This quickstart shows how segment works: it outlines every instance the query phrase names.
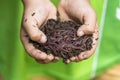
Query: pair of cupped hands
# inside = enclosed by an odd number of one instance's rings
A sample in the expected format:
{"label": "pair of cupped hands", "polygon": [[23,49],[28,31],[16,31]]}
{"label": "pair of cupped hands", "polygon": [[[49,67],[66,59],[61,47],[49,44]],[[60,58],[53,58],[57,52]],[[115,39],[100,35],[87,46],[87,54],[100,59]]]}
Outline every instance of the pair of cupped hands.
{"label": "pair of cupped hands", "polygon": [[50,0],[23,0],[24,8],[24,12],[22,21],[21,34],[21,40],[27,53],[37,61],[40,63],[44,63],[57,62],[59,59],[60,58],[55,56],[51,54],[49,54],[49,55],[44,52],[39,50],[34,47],[32,43],[29,43],[29,39],[30,39],[39,43],[44,43],[47,41],[47,37],[46,36],[39,28],[43,26],[41,25],[44,25],[48,19],[57,19],[57,11],[58,11],[60,15],[60,19],[63,21],[71,20],[74,21],[81,22],[83,25],[78,29],[77,34],[79,36],[81,36],[87,34],[93,34],[93,39],[92,48],[91,50],[80,53],[78,56],[71,57],[70,59],[66,60],[66,63],[73,62],[78,62],[85,59],[89,58],[95,51],[97,44],[98,40],[98,27],[96,18],[96,14],[92,7],[91,6],[89,0],[61,0],[58,5],[58,9],[56,9],[56,8]]}

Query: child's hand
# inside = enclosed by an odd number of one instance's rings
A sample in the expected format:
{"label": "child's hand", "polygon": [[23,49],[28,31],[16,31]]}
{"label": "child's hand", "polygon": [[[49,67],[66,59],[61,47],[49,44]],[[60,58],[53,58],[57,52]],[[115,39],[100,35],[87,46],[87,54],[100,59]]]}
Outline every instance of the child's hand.
{"label": "child's hand", "polygon": [[[58,10],[60,14],[60,18],[64,21],[66,20],[70,20],[82,23],[83,25],[78,29],[77,34],[79,36],[81,36],[85,34],[92,34],[94,35],[93,40],[93,48],[89,51],[80,53],[80,55],[70,58],[71,61],[79,61],[90,57],[94,52],[96,48],[98,40],[97,42],[95,39],[98,38],[98,33],[96,15],[95,11],[94,11],[89,2],[89,0],[61,0],[60,4],[59,2]],[[70,62],[69,59],[68,62]]]}
{"label": "child's hand", "polygon": [[30,39],[39,43],[45,43],[47,40],[47,38],[45,34],[41,31],[40,30],[39,28],[42,27],[42,26],[47,20],[53,18],[51,19],[56,19],[56,9],[52,3],[48,0],[23,0],[24,6],[24,11],[22,23],[21,32],[21,39],[24,46],[24,47],[30,56],[31,56],[37,60],[38,62],[43,63],[47,63],[51,62],[54,58],[54,56],[52,54],[48,55],[44,52],[41,51],[37,49],[30,43],[29,44],[29,39]]}

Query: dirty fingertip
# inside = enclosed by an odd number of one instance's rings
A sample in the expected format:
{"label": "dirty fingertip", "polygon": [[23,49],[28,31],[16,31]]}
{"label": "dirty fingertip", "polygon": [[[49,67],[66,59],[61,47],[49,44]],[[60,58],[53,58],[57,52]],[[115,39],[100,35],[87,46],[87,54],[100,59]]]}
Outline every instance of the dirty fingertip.
{"label": "dirty fingertip", "polygon": [[52,61],[52,62],[56,62],[59,61],[59,57],[57,57],[55,56],[53,60]]}
{"label": "dirty fingertip", "polygon": [[68,59],[63,62],[67,64],[70,63],[70,60]]}
{"label": "dirty fingertip", "polygon": [[70,60],[73,61],[75,60],[75,57],[71,57]]}
{"label": "dirty fingertip", "polygon": [[47,41],[47,37],[44,35],[42,35],[40,41],[40,43],[45,43]]}
{"label": "dirty fingertip", "polygon": [[84,57],[85,52],[83,52],[78,55],[79,60],[83,60],[85,56]]}
{"label": "dirty fingertip", "polygon": [[80,30],[80,32],[78,29],[77,33],[77,37],[78,35],[79,37],[84,35],[84,32]]}
{"label": "dirty fingertip", "polygon": [[54,57],[51,53],[50,55],[49,53],[48,58],[50,61],[54,59]]}
{"label": "dirty fingertip", "polygon": [[39,54],[39,58],[42,60],[46,59],[47,58],[47,54],[43,52],[40,52]]}

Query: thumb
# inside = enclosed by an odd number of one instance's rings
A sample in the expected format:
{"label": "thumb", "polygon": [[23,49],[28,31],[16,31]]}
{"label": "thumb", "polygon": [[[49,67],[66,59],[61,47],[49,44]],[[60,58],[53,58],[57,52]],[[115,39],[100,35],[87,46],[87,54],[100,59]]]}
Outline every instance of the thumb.
{"label": "thumb", "polygon": [[[31,40],[36,41],[40,43],[45,43],[47,40],[47,38],[43,32],[38,28],[37,22],[33,17],[30,17],[26,18],[24,21],[23,19],[24,23],[23,21],[23,26],[26,31],[28,34]],[[45,21],[41,19],[43,18],[41,18],[40,22],[42,22],[38,24],[41,24]]]}
{"label": "thumb", "polygon": [[69,17],[63,8],[62,4],[60,3],[58,7],[58,11],[60,16],[59,17],[62,21],[66,21],[71,19]]}
{"label": "thumb", "polygon": [[[50,12],[49,13],[47,20],[49,19],[53,19],[57,20],[57,9],[54,7],[52,7]],[[53,6],[54,6],[54,5],[53,4]]]}
{"label": "thumb", "polygon": [[79,27],[78,32],[77,30],[77,35],[80,36],[84,35],[85,34],[92,34],[94,32],[96,25],[96,15],[94,11],[92,10],[88,12],[90,13],[88,14],[89,13],[85,13],[82,20],[83,20],[83,25]]}

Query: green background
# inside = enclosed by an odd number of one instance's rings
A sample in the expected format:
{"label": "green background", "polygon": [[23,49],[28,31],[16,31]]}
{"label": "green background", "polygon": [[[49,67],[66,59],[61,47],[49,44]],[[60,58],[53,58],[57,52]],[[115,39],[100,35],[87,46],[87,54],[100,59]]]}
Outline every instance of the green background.
{"label": "green background", "polygon": [[[0,73],[4,78],[6,80],[26,80],[29,78],[36,76],[46,76],[55,78],[58,80],[87,80],[91,77],[92,71],[93,60],[94,56],[93,56],[87,60],[77,63],[71,63],[67,65],[62,63],[62,61],[61,61],[57,63],[52,63],[44,65],[43,64],[39,64],[33,59],[26,54],[20,41],[19,35],[20,33],[21,17],[22,19],[23,6],[21,1],[19,0],[0,0],[0,45]],[[117,63],[119,63],[120,55],[120,36],[119,38],[120,29],[119,31],[120,25],[120,21],[116,19],[115,15],[116,13],[116,8],[118,5],[118,0],[108,0],[107,12],[105,18],[105,22],[100,50],[99,55],[97,69],[97,75],[101,74],[103,71]],[[91,3],[95,10],[97,14],[98,18],[98,23],[100,24],[102,14],[103,4],[104,0],[91,0]],[[58,4],[57,0],[52,0],[56,5]]]}

